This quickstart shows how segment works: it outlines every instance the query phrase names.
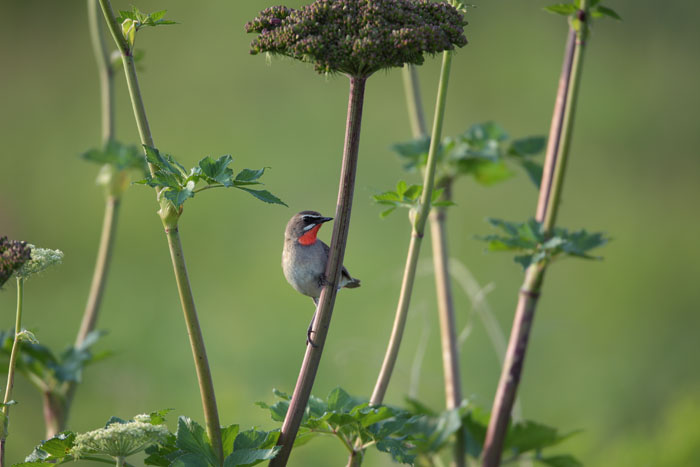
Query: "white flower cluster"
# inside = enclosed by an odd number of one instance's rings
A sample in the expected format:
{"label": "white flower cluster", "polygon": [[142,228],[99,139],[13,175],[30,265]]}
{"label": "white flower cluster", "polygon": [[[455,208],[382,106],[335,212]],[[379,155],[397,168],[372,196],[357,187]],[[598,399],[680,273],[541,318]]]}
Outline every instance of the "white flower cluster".
{"label": "white flower cluster", "polygon": [[62,251],[42,248],[38,248],[34,245],[30,244],[28,246],[31,250],[31,259],[28,261],[15,273],[17,277],[25,279],[32,275],[36,274],[55,264],[59,264],[62,262],[64,255]]}
{"label": "white flower cluster", "polygon": [[146,421],[151,418],[147,415],[137,415],[134,421],[123,423],[113,423],[103,428],[80,434],[76,436],[72,452],[77,457],[86,454],[103,454],[118,458],[124,458],[141,451],[151,445],[164,443],[170,431],[163,425],[154,425]]}

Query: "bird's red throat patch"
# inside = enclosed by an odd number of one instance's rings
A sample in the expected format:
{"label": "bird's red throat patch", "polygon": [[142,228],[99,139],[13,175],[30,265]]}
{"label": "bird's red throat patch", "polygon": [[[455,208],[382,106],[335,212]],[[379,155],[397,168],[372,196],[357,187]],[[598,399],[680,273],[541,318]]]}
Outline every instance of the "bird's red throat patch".
{"label": "bird's red throat patch", "polygon": [[317,239],[317,235],[318,231],[323,224],[317,224],[312,228],[308,231],[303,234],[298,240],[300,244],[306,246],[311,245],[315,243]]}

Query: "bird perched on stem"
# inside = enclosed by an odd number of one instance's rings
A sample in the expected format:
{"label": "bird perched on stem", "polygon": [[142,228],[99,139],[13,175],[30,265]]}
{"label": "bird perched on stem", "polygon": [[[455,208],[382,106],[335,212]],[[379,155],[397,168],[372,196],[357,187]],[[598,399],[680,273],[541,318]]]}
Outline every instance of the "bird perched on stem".
{"label": "bird perched on stem", "polygon": [[[327,284],[325,273],[330,247],[322,241],[317,239],[317,234],[323,223],[330,221],[333,218],[323,216],[315,211],[302,211],[291,218],[286,227],[284,245],[282,256],[282,266],[285,277],[292,287],[304,295],[311,297],[317,307],[322,288]],[[355,288],[360,286],[360,280],[351,277],[347,269],[343,266],[338,288]],[[316,313],[315,311],[307,331],[307,344],[315,345],[311,339],[311,335]]]}

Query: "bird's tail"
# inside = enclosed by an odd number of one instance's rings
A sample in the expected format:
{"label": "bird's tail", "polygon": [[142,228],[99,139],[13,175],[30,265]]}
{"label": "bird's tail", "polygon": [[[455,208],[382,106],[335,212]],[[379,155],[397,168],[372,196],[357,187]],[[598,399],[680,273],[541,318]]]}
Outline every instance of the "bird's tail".
{"label": "bird's tail", "polygon": [[350,280],[345,284],[344,285],[345,288],[355,288],[360,287],[361,280],[354,278],[350,278]]}

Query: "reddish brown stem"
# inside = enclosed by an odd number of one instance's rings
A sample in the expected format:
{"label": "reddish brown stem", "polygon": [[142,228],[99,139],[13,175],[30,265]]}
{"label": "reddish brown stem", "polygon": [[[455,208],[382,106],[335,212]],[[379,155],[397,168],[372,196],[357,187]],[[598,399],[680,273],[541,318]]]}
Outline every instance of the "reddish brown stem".
{"label": "reddish brown stem", "polygon": [[315,346],[308,345],[288,411],[284,421],[278,443],[282,448],[275,458],[269,463],[270,467],[279,467],[287,464],[299,426],[308,402],[321,358],[331,319],[343,262],[349,227],[357,165],[364,92],[367,77],[351,77],[345,140],[336,211],[328,262],[325,273],[328,283],[324,288],[320,297],[313,329]]}

